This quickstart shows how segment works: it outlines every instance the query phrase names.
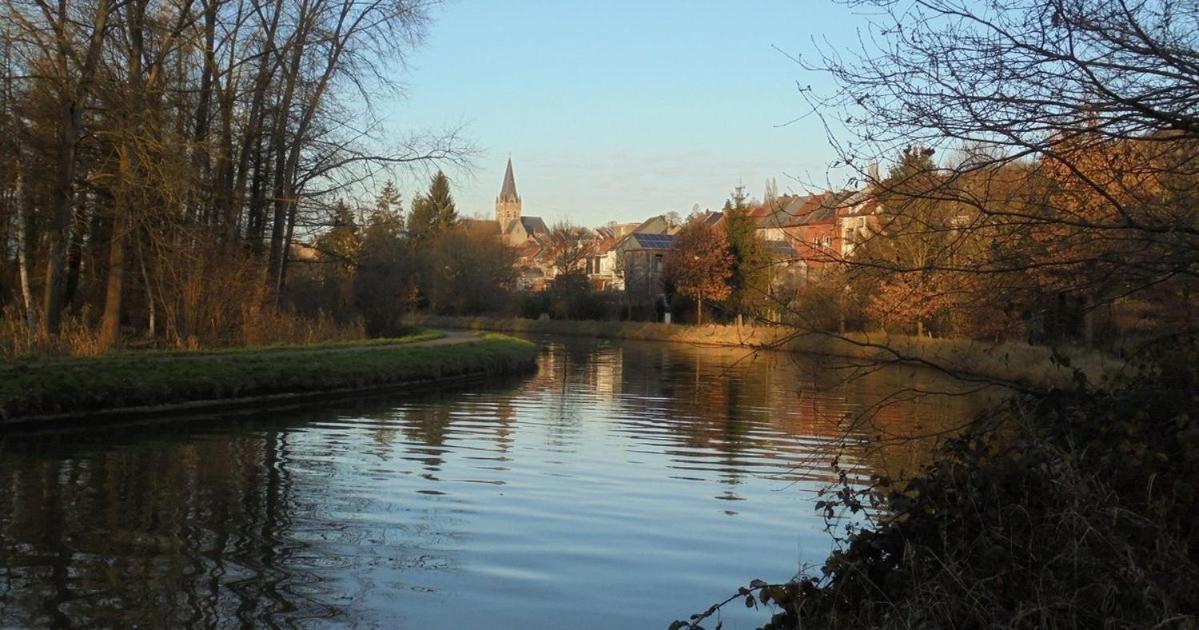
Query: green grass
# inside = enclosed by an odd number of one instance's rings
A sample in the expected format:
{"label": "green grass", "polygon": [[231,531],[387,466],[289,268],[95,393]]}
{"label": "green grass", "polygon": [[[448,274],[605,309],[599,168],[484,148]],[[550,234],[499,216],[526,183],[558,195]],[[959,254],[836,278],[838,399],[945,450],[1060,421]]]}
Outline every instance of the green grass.
{"label": "green grass", "polygon": [[445,332],[424,328],[413,328],[410,333],[396,337],[327,341],[308,344],[274,344],[258,346],[243,346],[192,350],[182,349],[158,350],[119,350],[97,357],[56,357],[50,358],[28,357],[7,361],[0,361],[0,370],[25,364],[79,364],[88,361],[102,363],[125,359],[172,359],[182,357],[199,357],[288,352],[302,352],[343,348],[358,348],[397,345],[433,340],[445,337]]}
{"label": "green grass", "polygon": [[312,346],[277,347],[197,353],[130,353],[98,358],[10,364],[0,379],[0,421],[52,414],[80,414],[120,408],[308,392],[378,387],[479,374],[503,374],[533,369],[538,348],[532,343],[500,335],[482,335],[478,342],[445,345],[371,348],[362,346],[388,345],[383,341],[347,344],[322,344],[316,352]]}

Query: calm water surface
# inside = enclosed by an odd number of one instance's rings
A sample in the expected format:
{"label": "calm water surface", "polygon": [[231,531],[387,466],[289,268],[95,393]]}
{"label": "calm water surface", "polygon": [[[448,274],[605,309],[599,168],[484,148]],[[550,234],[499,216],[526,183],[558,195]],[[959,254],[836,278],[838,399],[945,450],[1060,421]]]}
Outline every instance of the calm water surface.
{"label": "calm water surface", "polygon": [[[55,626],[329,626],[431,628],[661,628],[722,598],[753,577],[780,581],[825,558],[832,541],[814,507],[817,491],[835,477],[829,465],[835,456],[855,477],[913,467],[923,449],[914,445],[867,449],[859,437],[943,428],[963,419],[979,402],[972,396],[910,396],[910,390],[958,391],[935,374],[909,370],[855,371],[834,360],[683,346],[545,338],[538,374],[524,379],[455,390],[347,401],[297,410],[246,413],[182,425],[142,426],[78,434],[0,437],[0,627]],[[753,627],[765,618],[737,605],[724,616],[726,628]]]}

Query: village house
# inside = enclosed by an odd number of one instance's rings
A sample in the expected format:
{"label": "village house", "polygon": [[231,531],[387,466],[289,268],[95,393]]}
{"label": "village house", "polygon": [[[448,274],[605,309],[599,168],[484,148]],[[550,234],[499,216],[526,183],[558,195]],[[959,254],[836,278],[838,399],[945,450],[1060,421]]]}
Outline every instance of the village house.
{"label": "village house", "polygon": [[837,239],[834,243],[834,248],[842,259],[851,257],[859,246],[879,231],[878,213],[882,210],[876,196],[868,191],[859,191],[847,197],[837,208]]}
{"label": "village house", "polygon": [[586,259],[585,270],[593,287],[599,291],[624,290],[623,278],[618,267],[616,249],[621,240],[615,228],[603,227],[594,230],[595,238],[590,244]]}
{"label": "village house", "polygon": [[671,234],[634,232],[625,238],[616,249],[617,264],[623,279],[623,284],[629,306],[647,307],[651,305],[661,298],[664,291],[663,282],[664,259],[673,245],[675,236]]}
{"label": "village house", "polygon": [[[751,206],[749,213],[754,222],[756,234],[765,241],[771,261],[771,295],[782,296],[825,267],[849,256],[878,229],[878,202],[870,190],[829,192],[806,195],[778,195],[775,183],[769,182],[765,202]],[[643,308],[661,299],[663,263],[679,228],[667,215],[655,215],[639,223],[613,224],[598,228],[581,230],[587,248],[577,267],[586,276],[597,291],[624,291],[629,305]],[[561,249],[541,217],[523,216],[523,202],[517,191],[512,160],[508,160],[500,192],[495,201],[495,220],[467,220],[489,231],[517,250],[517,287],[522,290],[542,291],[562,270],[557,268],[557,254]],[[717,227],[726,219],[723,212],[708,212],[702,220]]]}
{"label": "village house", "polygon": [[783,241],[795,248],[799,256],[805,263],[805,272],[816,272],[826,265],[842,261],[870,236],[877,227],[878,204],[874,196],[867,191],[841,191],[799,196],[782,197],[772,206],[760,206],[750,212],[756,222],[757,233],[767,242]]}
{"label": "village house", "polygon": [[522,216],[522,200],[517,191],[511,157],[507,163],[506,170],[500,193],[495,199],[495,221],[505,242],[513,247],[520,247],[529,240],[549,234],[549,229],[540,217]]}

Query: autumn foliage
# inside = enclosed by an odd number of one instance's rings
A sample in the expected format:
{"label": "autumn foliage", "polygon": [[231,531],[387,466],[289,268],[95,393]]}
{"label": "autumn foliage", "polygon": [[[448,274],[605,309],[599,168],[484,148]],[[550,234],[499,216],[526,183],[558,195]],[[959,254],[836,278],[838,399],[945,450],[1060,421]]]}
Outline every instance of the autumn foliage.
{"label": "autumn foliage", "polygon": [[675,236],[674,244],[664,260],[663,276],[666,282],[673,285],[679,293],[695,300],[698,308],[698,323],[703,324],[703,302],[724,299],[730,295],[731,288],[728,282],[732,274],[733,257],[723,230],[716,228],[704,221],[702,216],[695,216]]}

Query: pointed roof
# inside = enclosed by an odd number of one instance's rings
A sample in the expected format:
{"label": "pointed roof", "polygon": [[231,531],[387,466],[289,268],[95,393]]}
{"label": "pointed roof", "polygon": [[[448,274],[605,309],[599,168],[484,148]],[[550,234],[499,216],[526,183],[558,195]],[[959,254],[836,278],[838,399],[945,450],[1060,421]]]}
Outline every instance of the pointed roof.
{"label": "pointed roof", "polygon": [[509,157],[503,183],[499,197],[500,201],[515,201],[519,200],[515,183],[511,158]]}

